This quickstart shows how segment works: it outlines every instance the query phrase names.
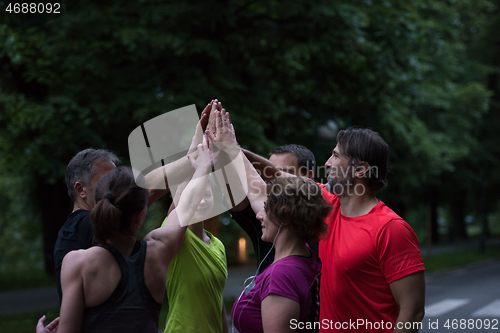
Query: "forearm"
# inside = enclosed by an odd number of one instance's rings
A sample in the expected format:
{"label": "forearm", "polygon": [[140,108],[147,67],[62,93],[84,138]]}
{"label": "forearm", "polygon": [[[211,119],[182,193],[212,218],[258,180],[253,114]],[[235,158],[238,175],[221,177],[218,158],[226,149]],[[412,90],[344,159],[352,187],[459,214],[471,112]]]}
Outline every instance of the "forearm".
{"label": "forearm", "polygon": [[400,310],[400,313],[396,321],[396,326],[393,332],[396,333],[414,333],[419,332],[420,324],[424,316],[424,309],[419,310],[415,309],[413,310]]}
{"label": "forearm", "polygon": [[263,207],[264,202],[267,196],[266,193],[266,184],[257,172],[257,171],[248,159],[244,156],[245,169],[247,182],[248,192],[247,196],[253,209],[255,213],[258,213]]}
{"label": "forearm", "polygon": [[193,175],[192,179],[188,182],[184,189],[181,193],[178,202],[175,202],[177,212],[181,226],[184,226],[189,224],[194,214],[200,203],[207,186],[210,169],[210,167],[198,167]]}
{"label": "forearm", "polygon": [[226,177],[227,181],[230,186],[232,195],[235,203],[240,203],[246,196],[252,205],[252,209],[256,212],[260,211],[262,205],[266,197],[266,185],[254,167],[244,154],[242,149],[235,145],[235,146],[225,150],[231,161],[231,163],[227,164],[224,168],[226,172]]}
{"label": "forearm", "polygon": [[272,162],[265,158],[252,152],[245,149],[242,150],[249,161],[254,167],[261,176],[263,180],[267,182],[273,180],[280,175],[280,171]]}
{"label": "forearm", "polygon": [[227,333],[229,332],[227,316],[225,308],[225,306],[223,303],[222,310],[222,325],[223,333]]}
{"label": "forearm", "polygon": [[[149,190],[148,207],[170,191],[170,187],[182,183],[185,179],[189,179],[192,175],[194,171],[187,157],[183,157],[178,160],[156,169],[145,175],[146,185]],[[190,154],[193,158],[197,158],[197,151],[195,151]]]}

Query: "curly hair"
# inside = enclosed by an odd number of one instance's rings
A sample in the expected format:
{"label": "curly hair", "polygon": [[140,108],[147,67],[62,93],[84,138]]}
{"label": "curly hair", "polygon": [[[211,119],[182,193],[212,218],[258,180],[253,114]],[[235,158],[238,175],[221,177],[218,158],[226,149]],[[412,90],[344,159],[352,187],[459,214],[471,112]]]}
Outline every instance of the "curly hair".
{"label": "curly hair", "polygon": [[317,242],[326,232],[328,227],[324,221],[332,208],[330,204],[323,198],[323,194],[321,188],[313,181],[305,177],[279,177],[267,185],[267,199],[265,207],[265,211],[271,220],[281,223],[295,231],[298,237],[307,242]]}

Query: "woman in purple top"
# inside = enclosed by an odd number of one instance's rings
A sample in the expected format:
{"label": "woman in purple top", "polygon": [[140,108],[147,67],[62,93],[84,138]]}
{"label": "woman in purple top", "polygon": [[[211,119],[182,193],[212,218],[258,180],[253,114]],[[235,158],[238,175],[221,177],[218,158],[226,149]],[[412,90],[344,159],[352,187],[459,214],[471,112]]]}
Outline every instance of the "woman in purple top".
{"label": "woman in purple top", "polygon": [[307,247],[306,242],[315,242],[327,230],[324,220],[332,207],[323,199],[321,190],[318,185],[309,179],[302,177],[292,177],[290,178],[278,178],[266,187],[267,199],[257,214],[257,219],[261,220],[264,241],[273,242],[276,249],[275,261],[253,280],[245,289],[233,307],[232,316],[233,325],[240,333],[249,332],[291,332],[295,328],[304,328],[318,320],[319,312],[318,292],[321,263],[317,255]]}
{"label": "woman in purple top", "polygon": [[[231,315],[233,324],[239,333],[262,332],[278,333],[295,331],[291,326],[303,327],[308,321],[312,324],[319,319],[318,286],[321,263],[317,255],[307,247],[306,242],[317,242],[322,234],[326,232],[327,226],[324,222],[332,207],[323,198],[322,191],[314,181],[304,177],[279,177],[267,186],[243,153],[237,143],[229,115],[224,110],[216,112],[216,135],[208,131],[206,133],[215,146],[229,155],[231,161],[241,157],[244,162],[244,168],[236,168],[232,171],[237,173],[241,182],[246,184],[248,191],[247,197],[262,226],[262,240],[273,243],[275,247],[275,260],[245,288],[233,306]],[[231,174],[231,170],[226,167],[226,173]]]}

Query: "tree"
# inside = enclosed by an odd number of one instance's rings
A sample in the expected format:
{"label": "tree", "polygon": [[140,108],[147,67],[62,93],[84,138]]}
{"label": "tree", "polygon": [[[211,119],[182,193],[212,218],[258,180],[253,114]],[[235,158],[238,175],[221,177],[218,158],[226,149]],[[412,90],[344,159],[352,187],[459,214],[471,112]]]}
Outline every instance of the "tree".
{"label": "tree", "polygon": [[[24,193],[31,199],[23,203],[13,195],[7,200],[23,205],[39,204],[35,209],[44,227],[48,271],[54,233],[63,221],[63,207],[68,206],[62,181],[65,165],[76,152],[89,146],[112,149],[127,160],[127,137],[131,130],[159,114],[194,103],[201,109],[211,98],[219,98],[232,114],[239,142],[246,147],[263,154],[278,144],[294,142],[304,144],[317,153],[318,164],[322,164],[334,146],[334,142],[317,140],[316,127],[333,117],[342,125],[349,123],[370,127],[380,132],[392,148],[393,170],[391,185],[385,196],[400,212],[423,199],[428,187],[445,171],[452,170],[456,161],[467,156],[476,141],[473,130],[480,123],[488,104],[488,92],[476,71],[478,64],[468,53],[467,47],[474,35],[470,24],[479,24],[490,5],[490,1],[395,1],[291,1],[284,3],[273,1],[192,1],[188,2],[136,1],[136,6],[87,0],[56,20],[15,34],[3,23],[0,27],[0,110],[0,152],[4,157],[0,163],[0,171],[11,179],[28,179],[16,187],[16,193]],[[31,184],[28,192],[24,191],[26,184]]]}

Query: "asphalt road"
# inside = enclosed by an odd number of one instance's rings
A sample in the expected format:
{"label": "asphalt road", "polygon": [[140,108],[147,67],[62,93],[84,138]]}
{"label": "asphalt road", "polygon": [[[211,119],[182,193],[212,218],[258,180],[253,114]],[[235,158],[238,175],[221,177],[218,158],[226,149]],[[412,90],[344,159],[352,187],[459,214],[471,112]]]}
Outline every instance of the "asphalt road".
{"label": "asphalt road", "polygon": [[426,314],[422,323],[423,327],[419,332],[466,332],[470,333],[481,332],[500,332],[500,259],[493,259],[441,273],[430,274],[426,279]]}

